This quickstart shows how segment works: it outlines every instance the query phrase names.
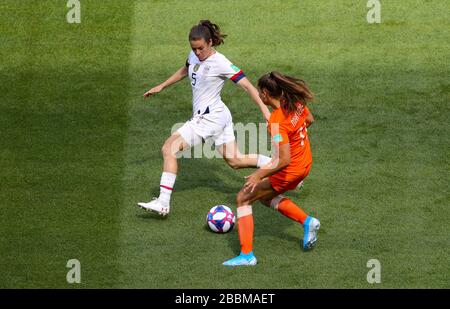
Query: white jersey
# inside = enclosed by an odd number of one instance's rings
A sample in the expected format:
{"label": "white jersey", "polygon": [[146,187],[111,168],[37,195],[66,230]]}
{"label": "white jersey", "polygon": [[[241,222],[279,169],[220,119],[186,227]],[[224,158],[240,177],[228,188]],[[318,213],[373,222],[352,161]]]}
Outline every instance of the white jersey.
{"label": "white jersey", "polygon": [[220,109],[224,107],[220,94],[226,79],[230,79],[236,83],[246,75],[239,68],[234,65],[222,54],[216,51],[213,55],[209,56],[206,60],[200,61],[193,51],[191,51],[186,62],[186,66],[188,67],[188,75],[191,83],[193,96],[193,115],[199,115],[210,112],[216,109]]}

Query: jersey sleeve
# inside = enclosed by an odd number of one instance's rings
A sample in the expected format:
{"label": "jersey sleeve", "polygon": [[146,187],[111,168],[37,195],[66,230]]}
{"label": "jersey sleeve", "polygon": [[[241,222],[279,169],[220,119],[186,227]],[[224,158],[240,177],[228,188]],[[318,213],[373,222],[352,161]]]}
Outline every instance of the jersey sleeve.
{"label": "jersey sleeve", "polygon": [[231,63],[228,59],[224,58],[223,60],[219,62],[218,69],[218,75],[226,78],[231,80],[235,83],[239,82],[240,80],[246,76],[242,70],[238,67]]}
{"label": "jersey sleeve", "polygon": [[186,60],[186,64],[185,62],[186,67],[190,67],[188,66],[196,61],[193,60],[195,59],[195,55],[193,51],[190,51]]}
{"label": "jersey sleeve", "polygon": [[310,114],[310,112],[308,108],[308,107],[305,106],[304,108],[303,115],[305,118]]}
{"label": "jersey sleeve", "polygon": [[269,123],[270,127],[271,138],[272,142],[281,145],[288,143],[289,143],[289,127],[283,121],[279,121],[279,119],[274,118],[276,119],[271,119],[270,124]]}

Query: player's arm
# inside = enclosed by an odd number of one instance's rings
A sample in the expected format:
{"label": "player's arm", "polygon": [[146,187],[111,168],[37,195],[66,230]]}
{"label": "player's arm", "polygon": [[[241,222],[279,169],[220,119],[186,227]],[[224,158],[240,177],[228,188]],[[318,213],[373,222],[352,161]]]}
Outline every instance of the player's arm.
{"label": "player's arm", "polygon": [[270,117],[270,112],[268,108],[262,101],[259,96],[258,91],[245,76],[244,78],[240,79],[237,84],[243,88],[249,95],[253,101],[257,104],[266,120],[268,121]]}
{"label": "player's arm", "polygon": [[178,70],[170,77],[165,81],[159,85],[152,88],[144,94],[144,97],[148,97],[153,94],[155,94],[161,91],[165,88],[181,80],[187,76],[188,74],[188,67],[185,65]]}
{"label": "player's arm", "polygon": [[281,145],[278,143],[274,143],[275,151],[275,155],[270,162],[266,165],[257,170],[251,175],[246,177],[246,182],[244,186],[244,190],[252,192],[258,183],[263,179],[277,173],[289,165],[291,157],[290,154],[290,144],[286,143]]}

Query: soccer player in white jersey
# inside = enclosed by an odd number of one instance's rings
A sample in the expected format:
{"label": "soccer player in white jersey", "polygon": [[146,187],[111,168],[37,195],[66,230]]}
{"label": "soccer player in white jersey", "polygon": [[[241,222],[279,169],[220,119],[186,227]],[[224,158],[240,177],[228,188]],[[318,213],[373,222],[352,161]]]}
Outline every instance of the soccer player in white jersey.
{"label": "soccer player in white jersey", "polygon": [[261,100],[257,90],[245,76],[244,72],[232,63],[222,54],[216,51],[214,47],[222,44],[225,35],[220,32],[220,28],[208,20],[202,20],[190,30],[189,41],[192,49],[185,64],[166,81],[146,92],[143,96],[148,97],[156,93],[188,76],[192,87],[193,99],[193,117],[167,139],[162,148],[164,163],[160,184],[160,196],[147,203],[143,202],[137,204],[143,209],[156,212],[162,215],[167,215],[170,210],[170,198],[173,190],[178,168],[176,154],[179,152],[199,144],[206,140],[213,140],[216,147],[231,168],[260,167],[270,162],[270,158],[262,155],[243,155],[239,153],[235,139],[231,113],[222,100],[220,94],[226,80],[229,79],[243,88],[260,109],[267,121],[270,117],[270,113],[267,107]]}

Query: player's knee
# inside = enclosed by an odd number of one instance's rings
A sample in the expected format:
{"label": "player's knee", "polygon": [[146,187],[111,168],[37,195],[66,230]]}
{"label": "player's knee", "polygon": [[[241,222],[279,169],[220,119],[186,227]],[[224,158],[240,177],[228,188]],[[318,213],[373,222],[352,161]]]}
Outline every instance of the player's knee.
{"label": "player's knee", "polygon": [[248,203],[248,199],[246,195],[243,191],[241,191],[237,194],[236,199],[236,200],[238,207],[242,205],[247,205]]}
{"label": "player's knee", "polygon": [[166,144],[164,144],[161,149],[161,152],[163,156],[166,156],[168,151],[168,148]]}
{"label": "player's knee", "polygon": [[271,199],[261,199],[260,201],[264,206],[269,207],[271,206]]}
{"label": "player's knee", "polygon": [[163,157],[169,156],[173,156],[174,154],[172,148],[172,143],[168,142],[165,142],[161,149],[161,154],[162,152]]}
{"label": "player's knee", "polygon": [[232,158],[234,159],[226,159],[227,164],[232,168],[235,169],[239,169],[241,165],[240,166],[240,161],[238,159]]}

